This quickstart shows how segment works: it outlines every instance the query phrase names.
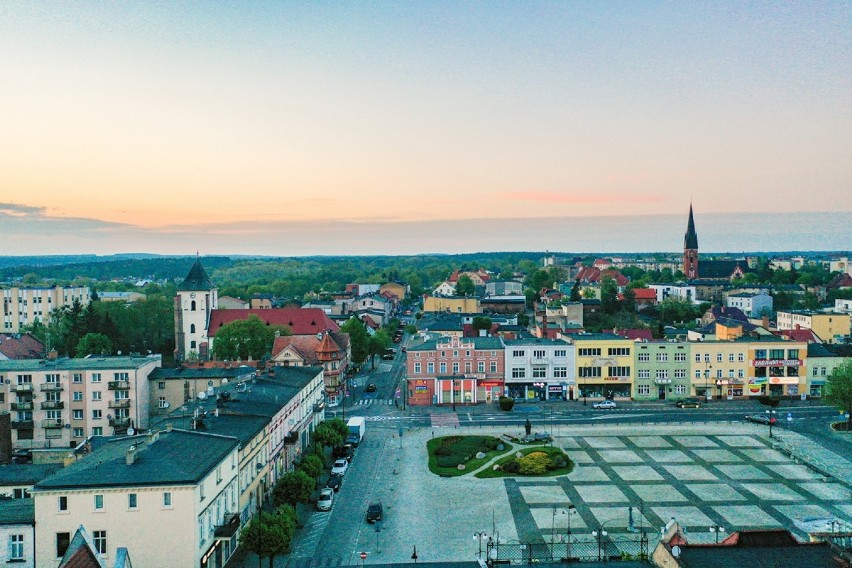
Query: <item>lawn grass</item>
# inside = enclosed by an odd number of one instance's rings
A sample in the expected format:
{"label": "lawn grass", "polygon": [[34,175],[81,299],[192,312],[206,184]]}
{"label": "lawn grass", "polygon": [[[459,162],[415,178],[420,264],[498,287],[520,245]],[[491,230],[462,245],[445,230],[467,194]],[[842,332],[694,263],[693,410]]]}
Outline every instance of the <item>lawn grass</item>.
{"label": "lawn grass", "polygon": [[[433,438],[427,442],[428,462],[429,468],[432,473],[443,476],[461,476],[477,469],[494,458],[512,450],[512,445],[492,436],[460,436],[456,435]],[[488,447],[495,447],[500,444],[504,446],[503,450],[489,450]],[[474,456],[479,452],[485,453],[485,457],[479,460]],[[465,464],[465,470],[458,470],[458,464]]]}
{"label": "lawn grass", "polygon": [[[517,473],[509,473],[494,469],[490,467],[475,474],[475,477],[483,479],[509,477],[549,477],[568,474],[573,470],[574,464],[563,451],[559,447],[543,445],[537,445],[539,446],[525,447],[518,451],[524,455],[537,451],[546,453],[550,457],[563,456],[567,462],[567,466],[534,476]],[[502,465],[508,461],[515,458],[515,451],[496,461],[494,465]]]}

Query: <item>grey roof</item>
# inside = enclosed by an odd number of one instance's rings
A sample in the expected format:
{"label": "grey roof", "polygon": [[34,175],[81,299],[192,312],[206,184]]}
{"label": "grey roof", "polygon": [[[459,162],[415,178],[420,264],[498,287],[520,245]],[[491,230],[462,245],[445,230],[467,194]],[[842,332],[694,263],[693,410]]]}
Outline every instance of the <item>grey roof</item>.
{"label": "grey roof", "polygon": [[0,360],[0,372],[14,372],[56,370],[66,370],[70,371],[79,370],[126,369],[137,369],[153,362],[160,362],[162,357],[155,355],[135,357],[125,356],[92,356],[84,358],[32,359],[10,360]]}
{"label": "grey roof", "polygon": [[505,340],[506,347],[519,346],[530,346],[541,345],[560,346],[565,347],[568,345],[565,341],[556,339],[548,339],[533,337],[528,338],[521,338],[510,340]]}
{"label": "grey roof", "polygon": [[187,276],[177,289],[180,290],[188,290],[193,291],[210,290],[214,288],[212,283],[206,272],[200,262],[200,258],[196,258],[196,259]]}
{"label": "grey roof", "polygon": [[[158,441],[148,444],[146,435],[131,436],[113,439],[89,455],[35,484],[34,491],[66,488],[115,487],[196,484],[240,444],[237,438],[175,429],[170,432],[160,432]],[[137,453],[136,461],[128,466],[126,462],[126,451],[135,445]]]}
{"label": "grey roof", "polygon": [[836,567],[837,565],[833,560],[834,554],[827,543],[809,543],[796,546],[751,547],[725,546],[682,546],[680,560],[682,566],[687,566],[691,568],[719,568],[736,566],[754,568],[773,568],[778,566],[815,568],[822,567]]}
{"label": "grey roof", "polygon": [[614,334],[609,333],[580,333],[578,334],[572,334],[568,336],[571,340],[580,341],[593,340],[597,341],[606,340],[626,340],[626,338],[622,336]]}
{"label": "grey roof", "polygon": [[33,485],[54,472],[62,468],[62,464],[12,464],[0,465],[0,486],[25,485]]}
{"label": "grey roof", "polygon": [[[462,339],[466,342],[473,341],[474,345],[474,349],[481,350],[501,350],[505,348],[500,337],[471,337]],[[420,344],[408,347],[407,351],[432,351],[437,349],[437,343],[446,344],[451,338],[438,338],[438,339],[427,341]]]}
{"label": "grey roof", "polygon": [[[217,414],[207,409],[198,431],[208,433],[234,437],[238,439],[244,446],[257,436],[271,420],[266,416],[231,413],[225,404]],[[193,430],[193,412],[188,412],[178,410],[165,417],[152,427],[152,429],[163,430],[167,424],[172,424],[176,428],[187,430]]]}
{"label": "grey roof", "polygon": [[247,366],[240,366],[231,368],[186,368],[182,367],[174,368],[158,368],[152,371],[148,376],[149,379],[162,380],[176,380],[197,379],[220,378],[234,378],[246,375],[253,375],[257,369]]}
{"label": "grey roof", "polygon": [[34,499],[30,498],[25,498],[21,499],[4,499],[0,500],[0,525],[9,525],[34,524]]}

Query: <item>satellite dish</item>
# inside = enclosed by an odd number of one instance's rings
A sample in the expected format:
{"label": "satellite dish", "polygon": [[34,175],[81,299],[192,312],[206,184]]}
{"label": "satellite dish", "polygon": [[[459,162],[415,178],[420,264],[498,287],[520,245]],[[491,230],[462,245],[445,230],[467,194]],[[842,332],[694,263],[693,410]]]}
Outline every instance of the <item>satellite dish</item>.
{"label": "satellite dish", "polygon": [[136,432],[134,428],[132,427],[131,427],[127,429],[127,435],[131,436],[135,435]]}
{"label": "satellite dish", "polygon": [[164,402],[162,406],[162,408],[168,408],[170,407],[170,403],[168,402]]}
{"label": "satellite dish", "polygon": [[671,549],[672,555],[675,558],[679,558],[681,553],[681,548],[676,545]]}
{"label": "satellite dish", "polygon": [[228,384],[228,380],[227,378],[223,378],[221,381],[221,384],[225,385]]}
{"label": "satellite dish", "polygon": [[207,394],[209,395],[213,395],[215,391],[214,392],[214,387],[210,386],[206,389]]}
{"label": "satellite dish", "polygon": [[202,391],[197,394],[197,398],[200,400],[204,400],[207,396],[207,393],[204,391]]}

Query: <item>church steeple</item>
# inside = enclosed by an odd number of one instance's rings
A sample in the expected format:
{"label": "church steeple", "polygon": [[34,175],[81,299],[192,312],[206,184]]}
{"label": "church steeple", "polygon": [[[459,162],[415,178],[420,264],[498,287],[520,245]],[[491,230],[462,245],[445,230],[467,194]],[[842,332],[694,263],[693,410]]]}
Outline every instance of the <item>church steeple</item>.
{"label": "church steeple", "polygon": [[687,230],[684,237],[683,270],[684,275],[689,279],[693,279],[698,278],[698,240],[695,228],[692,204],[690,204],[688,223]]}

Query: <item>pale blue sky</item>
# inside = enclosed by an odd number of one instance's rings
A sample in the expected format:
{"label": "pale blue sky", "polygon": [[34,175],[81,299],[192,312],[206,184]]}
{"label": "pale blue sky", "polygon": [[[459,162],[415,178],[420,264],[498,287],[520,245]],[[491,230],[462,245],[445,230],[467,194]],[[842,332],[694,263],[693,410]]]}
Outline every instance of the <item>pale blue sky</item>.
{"label": "pale blue sky", "polygon": [[[0,130],[0,227],[16,234],[0,254],[139,251],[170,252],[308,254],[317,248],[331,253],[432,252],[503,249],[497,235],[478,231],[459,243],[410,240],[407,251],[392,250],[392,236],[416,221],[464,223],[467,219],[504,219],[514,227],[531,218],[685,214],[692,198],[700,215],[735,211],[760,216],[797,211],[835,211],[852,219],[852,48],[852,4],[845,2],[380,2],[342,4],[315,2],[103,2],[0,3],[0,68],[4,69],[4,128]],[[540,234],[524,248],[566,249],[558,235]],[[381,238],[363,244],[339,228],[367,226]],[[288,236],[296,226],[312,231],[309,247]],[[648,239],[668,243],[669,235],[648,224]],[[212,227],[233,239],[197,236]]]}

